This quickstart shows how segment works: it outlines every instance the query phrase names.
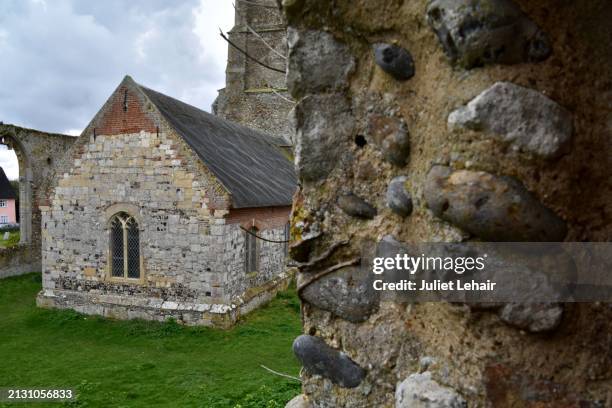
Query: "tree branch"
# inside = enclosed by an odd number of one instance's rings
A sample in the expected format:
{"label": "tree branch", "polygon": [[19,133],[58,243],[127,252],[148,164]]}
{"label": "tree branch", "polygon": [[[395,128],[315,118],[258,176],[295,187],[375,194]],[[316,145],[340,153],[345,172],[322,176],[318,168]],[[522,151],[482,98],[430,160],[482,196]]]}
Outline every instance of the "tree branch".
{"label": "tree branch", "polygon": [[233,47],[236,49],[248,58],[252,60],[258,64],[268,69],[281,73],[286,74],[286,72],[287,71],[276,68],[270,66],[258,60],[250,55],[244,50],[239,47],[231,41],[228,37],[224,35],[223,31],[219,28],[220,32],[220,36]]}
{"label": "tree branch", "polygon": [[241,226],[240,225],[240,229],[253,236],[258,239],[268,242],[273,243],[288,243],[291,241],[287,240],[270,240],[257,235],[251,231]]}
{"label": "tree branch", "polygon": [[289,103],[294,104],[296,104],[296,101],[292,99],[290,99],[284,96],[279,92],[272,88],[271,89],[272,93],[276,95],[278,97]]}
{"label": "tree branch", "polygon": [[261,365],[259,366],[270,372],[276,375],[290,379],[296,380],[297,381],[301,382],[303,381],[299,378],[289,375],[278,372],[271,369],[263,365]]}
{"label": "tree branch", "polygon": [[[254,35],[269,49],[274,53],[285,60],[287,59],[287,57],[276,50],[267,42],[266,43],[265,39],[250,26],[246,22],[246,18],[243,16],[240,17],[244,18],[245,23],[244,23],[248,31],[249,31]],[[236,11],[238,11],[238,10],[233,2],[232,4],[233,6]]]}
{"label": "tree branch", "polygon": [[247,24],[245,23],[246,28],[254,35],[270,50],[277,55],[285,60],[287,59],[287,57],[276,50],[268,43],[265,41],[266,40]]}

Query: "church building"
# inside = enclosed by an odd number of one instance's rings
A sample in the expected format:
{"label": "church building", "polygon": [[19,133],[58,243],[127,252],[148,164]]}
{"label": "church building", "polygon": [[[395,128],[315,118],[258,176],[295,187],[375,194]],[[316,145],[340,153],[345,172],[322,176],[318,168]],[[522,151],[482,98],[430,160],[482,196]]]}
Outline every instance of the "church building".
{"label": "church building", "polygon": [[42,206],[42,247],[43,289],[36,300],[40,307],[70,308],[80,312],[122,319],[136,318],[162,320],[172,317],[182,323],[228,327],[240,316],[270,299],[288,280],[285,265],[290,207],[297,184],[288,143],[283,138],[262,133],[226,120],[138,84],[127,76],[83,132],[70,151],[46,206]]}

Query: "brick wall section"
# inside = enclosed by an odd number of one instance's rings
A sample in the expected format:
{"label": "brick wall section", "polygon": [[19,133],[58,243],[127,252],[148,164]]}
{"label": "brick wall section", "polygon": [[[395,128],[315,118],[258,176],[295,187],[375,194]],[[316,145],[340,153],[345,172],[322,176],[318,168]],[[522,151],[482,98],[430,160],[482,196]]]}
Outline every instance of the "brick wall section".
{"label": "brick wall section", "polygon": [[153,120],[144,113],[145,106],[143,106],[142,96],[124,86],[120,86],[110,98],[110,108],[104,112],[95,128],[95,133],[102,135],[115,135],[122,134],[137,133],[142,130],[146,132],[153,133],[157,132],[157,127]]}
{"label": "brick wall section", "polygon": [[225,218],[227,224],[240,224],[242,227],[247,228],[254,226],[260,230],[283,228],[288,221],[291,209],[290,205],[285,207],[252,208],[236,209],[231,209]]}

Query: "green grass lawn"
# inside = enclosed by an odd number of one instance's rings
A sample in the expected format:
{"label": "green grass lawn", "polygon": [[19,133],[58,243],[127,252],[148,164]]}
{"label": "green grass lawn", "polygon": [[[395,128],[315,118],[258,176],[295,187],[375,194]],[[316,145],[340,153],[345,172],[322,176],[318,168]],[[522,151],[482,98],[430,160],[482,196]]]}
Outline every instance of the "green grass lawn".
{"label": "green grass lawn", "polygon": [[9,235],[10,233],[8,240],[3,240],[4,236],[4,232],[0,232],[0,248],[6,248],[19,244],[20,238],[20,234],[19,230],[14,232],[10,232]]}
{"label": "green grass lawn", "polygon": [[184,327],[172,322],[116,321],[82,315],[72,311],[45,310],[36,308],[34,299],[41,286],[39,273],[0,280],[0,387],[74,388],[79,396],[76,401],[60,403],[33,403],[5,404],[0,407],[57,407],[235,407],[248,408],[283,407],[288,400],[300,393],[300,383],[274,375],[261,368],[260,363],[276,371],[298,376],[300,366],[291,351],[292,341],[300,332],[299,304],[294,291],[282,292],[270,304],[248,315],[233,329],[225,330],[196,327]]}

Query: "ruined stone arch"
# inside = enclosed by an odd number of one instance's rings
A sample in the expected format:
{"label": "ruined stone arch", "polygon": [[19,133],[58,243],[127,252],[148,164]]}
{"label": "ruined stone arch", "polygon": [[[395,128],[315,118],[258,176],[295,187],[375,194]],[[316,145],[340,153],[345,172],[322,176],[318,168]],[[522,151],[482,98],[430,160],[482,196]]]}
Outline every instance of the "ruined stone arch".
{"label": "ruined stone arch", "polygon": [[54,186],[55,175],[62,164],[64,156],[77,138],[66,135],[47,133],[31,129],[0,123],[0,144],[6,145],[15,151],[18,160],[20,185],[19,198],[20,227],[21,241],[19,246],[4,251],[0,257],[0,277],[16,275],[41,270],[41,261],[42,253],[41,240],[44,228],[41,210],[48,210],[49,195]]}
{"label": "ruined stone arch", "polygon": [[19,170],[19,206],[20,244],[28,244],[32,242],[32,201],[33,203],[32,190],[33,174],[31,164],[32,161],[30,153],[23,144],[17,137],[15,130],[11,129],[0,129],[0,143],[7,146],[14,151],[17,157]]}

